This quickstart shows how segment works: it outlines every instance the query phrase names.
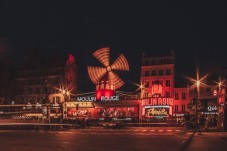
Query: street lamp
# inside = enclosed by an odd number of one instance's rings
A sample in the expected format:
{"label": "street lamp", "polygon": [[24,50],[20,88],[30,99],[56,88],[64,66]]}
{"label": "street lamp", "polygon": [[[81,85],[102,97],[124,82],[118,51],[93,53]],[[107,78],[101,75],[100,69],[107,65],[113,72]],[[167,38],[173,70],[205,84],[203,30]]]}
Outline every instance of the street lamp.
{"label": "street lamp", "polygon": [[70,94],[70,92],[69,91],[64,89],[60,89],[60,91],[63,95],[64,99],[64,103],[63,114],[63,119],[66,119],[67,115],[67,110],[66,103]]}
{"label": "street lamp", "polygon": [[200,80],[197,80],[196,83],[196,109],[195,107],[196,113],[196,118],[195,116],[197,127],[199,123],[198,112],[198,108],[199,96],[199,92]]}

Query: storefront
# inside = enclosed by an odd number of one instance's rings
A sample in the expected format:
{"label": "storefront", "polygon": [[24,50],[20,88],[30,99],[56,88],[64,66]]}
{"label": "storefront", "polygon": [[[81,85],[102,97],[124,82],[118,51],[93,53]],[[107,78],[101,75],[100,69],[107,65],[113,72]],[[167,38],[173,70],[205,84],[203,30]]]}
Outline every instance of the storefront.
{"label": "storefront", "polygon": [[131,122],[136,121],[138,121],[139,117],[139,101],[137,100],[123,100],[119,101],[107,101],[101,102],[103,101],[91,102],[67,102],[67,119],[87,118],[92,118],[96,119],[100,121],[101,121],[122,120]]}
{"label": "storefront", "polygon": [[119,120],[122,120],[130,122],[138,121],[139,119],[139,101],[137,100],[121,100],[123,101],[113,102],[96,102],[94,103],[96,115],[93,115],[101,121]]}
{"label": "storefront", "polygon": [[92,102],[67,102],[67,106],[66,104],[67,110],[67,119],[71,119],[84,118],[91,118],[94,113],[94,106]]}
{"label": "storefront", "polygon": [[171,115],[172,115],[172,108],[173,100],[172,98],[156,97],[152,97],[150,98],[142,99],[142,120],[145,122],[166,122],[167,118]]}

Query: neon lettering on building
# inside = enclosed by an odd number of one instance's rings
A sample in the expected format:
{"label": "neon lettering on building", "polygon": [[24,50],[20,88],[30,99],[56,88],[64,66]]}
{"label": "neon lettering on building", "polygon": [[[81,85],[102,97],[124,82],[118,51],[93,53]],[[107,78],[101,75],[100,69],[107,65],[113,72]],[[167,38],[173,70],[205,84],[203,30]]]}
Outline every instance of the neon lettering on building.
{"label": "neon lettering on building", "polygon": [[154,98],[150,98],[142,99],[142,104],[143,106],[148,105],[173,105],[173,98],[164,98],[152,97]]}
{"label": "neon lettering on building", "polygon": [[119,96],[101,96],[101,101],[118,101],[119,100]]}
{"label": "neon lettering on building", "polygon": [[87,101],[92,102],[92,101],[96,101],[96,97],[88,96],[84,97],[77,97],[77,101],[81,102],[85,101],[83,102]]}
{"label": "neon lettering on building", "polygon": [[102,96],[101,95],[100,100],[96,100],[96,97],[92,96],[87,96],[85,97],[77,97],[77,101],[80,102],[87,102],[102,101],[118,101],[119,100],[119,96]]}
{"label": "neon lettering on building", "polygon": [[152,109],[148,109],[147,112],[148,115],[167,115],[168,114],[166,110],[165,109],[157,108],[150,108]]}

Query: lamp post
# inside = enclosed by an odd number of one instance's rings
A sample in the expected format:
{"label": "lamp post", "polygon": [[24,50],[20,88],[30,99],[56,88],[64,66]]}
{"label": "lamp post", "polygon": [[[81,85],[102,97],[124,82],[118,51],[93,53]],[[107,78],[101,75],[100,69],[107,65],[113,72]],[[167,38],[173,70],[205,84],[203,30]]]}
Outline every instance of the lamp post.
{"label": "lamp post", "polygon": [[196,117],[195,118],[197,127],[199,123],[198,110],[199,96],[199,90],[200,82],[198,79],[196,82],[196,109],[195,107],[196,113],[195,112],[196,116],[195,114]]}
{"label": "lamp post", "polygon": [[64,99],[64,103],[63,112],[63,119],[66,119],[67,115],[67,108],[66,103],[70,94],[69,91],[63,89],[62,91],[62,89],[60,90],[63,95]]}

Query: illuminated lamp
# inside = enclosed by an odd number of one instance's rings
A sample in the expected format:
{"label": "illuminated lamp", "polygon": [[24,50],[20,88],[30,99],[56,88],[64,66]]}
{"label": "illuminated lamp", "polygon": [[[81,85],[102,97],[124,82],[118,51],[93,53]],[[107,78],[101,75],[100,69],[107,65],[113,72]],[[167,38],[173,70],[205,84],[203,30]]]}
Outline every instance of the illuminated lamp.
{"label": "illuminated lamp", "polygon": [[213,96],[217,96],[217,90],[214,90],[213,92]]}

